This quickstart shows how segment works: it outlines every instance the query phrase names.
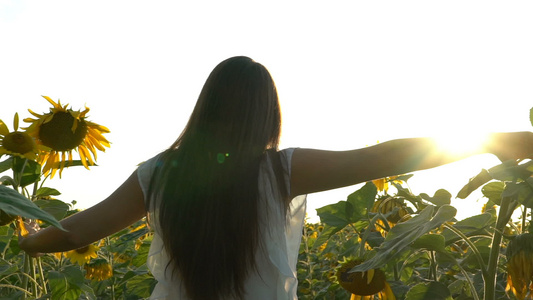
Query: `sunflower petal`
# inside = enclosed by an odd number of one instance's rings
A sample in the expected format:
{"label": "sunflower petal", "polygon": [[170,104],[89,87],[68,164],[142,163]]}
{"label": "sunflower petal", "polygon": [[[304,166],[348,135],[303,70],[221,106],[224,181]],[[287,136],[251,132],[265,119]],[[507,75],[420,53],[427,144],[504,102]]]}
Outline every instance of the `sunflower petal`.
{"label": "sunflower petal", "polygon": [[0,135],[1,135],[5,136],[9,134],[9,130],[6,124],[1,120],[0,121]]}
{"label": "sunflower petal", "polygon": [[[92,136],[103,144],[106,143],[108,145],[109,145],[109,143],[105,137],[103,137],[99,131],[100,130],[95,129],[91,127],[88,127],[88,130],[89,132]],[[106,146],[108,147],[110,146]]]}
{"label": "sunflower petal", "polygon": [[97,160],[97,153],[95,148],[91,140],[90,139],[86,139],[86,141],[84,142],[87,149],[91,152],[93,156],[95,161]]}
{"label": "sunflower petal", "polygon": [[94,165],[95,164],[93,159],[89,151],[85,146],[81,145],[77,148],[84,152],[84,154],[88,160],[90,166]]}
{"label": "sunflower petal", "polygon": [[87,161],[88,159],[84,150],[82,147],[78,147],[78,151],[80,156],[81,161],[83,165],[86,169],[90,169],[89,168]]}
{"label": "sunflower petal", "polygon": [[371,283],[374,276],[374,269],[370,269],[366,272],[367,274],[367,285],[371,285],[369,284]]}
{"label": "sunflower petal", "polygon": [[78,119],[76,118],[74,118],[72,128],[71,126],[71,130],[73,134],[75,133],[78,126]]}
{"label": "sunflower petal", "polygon": [[[43,115],[39,114],[38,114],[34,112],[30,109],[27,110],[31,113],[31,114],[39,119],[43,117]],[[27,118],[23,120],[25,120],[25,122],[27,122],[26,120],[29,118]]]}
{"label": "sunflower petal", "polygon": [[59,168],[59,176],[61,179],[62,172],[65,166],[65,155],[66,155],[64,151],[63,150],[61,157]]}
{"label": "sunflower petal", "polygon": [[23,221],[21,217],[19,215],[17,218],[18,231],[19,230],[21,235],[24,237],[28,235],[29,233],[25,226]]}
{"label": "sunflower petal", "polygon": [[51,104],[55,107],[59,106],[58,105],[57,103],[53,101],[50,97],[46,96],[43,95],[42,97],[44,98]]}
{"label": "sunflower petal", "polygon": [[19,126],[19,118],[18,113],[15,113],[14,120],[14,131],[17,131]]}
{"label": "sunflower petal", "polygon": [[384,299],[391,300],[396,300],[395,296],[390,286],[387,282],[385,282],[385,286],[383,291],[385,295]]}

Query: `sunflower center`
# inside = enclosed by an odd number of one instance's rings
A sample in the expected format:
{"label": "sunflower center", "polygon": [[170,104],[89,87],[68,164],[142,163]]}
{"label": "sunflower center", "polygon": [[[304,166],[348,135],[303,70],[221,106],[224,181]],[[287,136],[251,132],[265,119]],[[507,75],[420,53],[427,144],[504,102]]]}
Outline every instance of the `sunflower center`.
{"label": "sunflower center", "polygon": [[344,264],[339,270],[337,274],[338,279],[341,286],[345,289],[354,294],[364,296],[368,296],[373,295],[381,291],[385,288],[386,280],[385,274],[382,270],[378,269],[374,269],[371,278],[369,278],[369,272],[349,272],[351,269],[361,263],[358,261],[351,261]]}
{"label": "sunflower center", "polygon": [[34,142],[32,138],[27,133],[21,132],[11,132],[3,138],[2,143],[3,147],[8,150],[15,153],[24,154],[33,150],[34,148]]}
{"label": "sunflower center", "polygon": [[87,123],[83,120],[77,120],[78,124],[76,130],[72,132],[72,127],[74,123],[75,119],[69,112],[56,112],[50,121],[42,124],[39,130],[39,137],[43,144],[44,145],[58,151],[67,151],[73,149],[81,144],[87,133]]}

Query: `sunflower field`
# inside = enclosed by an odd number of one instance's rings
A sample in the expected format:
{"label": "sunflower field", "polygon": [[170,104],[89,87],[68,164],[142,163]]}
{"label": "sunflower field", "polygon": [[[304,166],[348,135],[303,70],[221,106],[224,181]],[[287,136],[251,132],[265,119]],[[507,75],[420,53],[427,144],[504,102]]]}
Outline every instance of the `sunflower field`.
{"label": "sunflower field", "polygon": [[[479,213],[462,220],[455,219],[456,208],[450,205],[452,196],[448,191],[441,189],[431,196],[423,193],[418,195],[412,193],[405,182],[413,175],[407,175],[381,179],[370,182],[348,196],[346,200],[317,209],[321,222],[317,224],[306,224],[300,249],[298,274],[299,284],[299,295],[301,299],[343,299],[360,300],[387,299],[424,300],[455,299],[460,300],[533,299],[533,190],[533,161],[529,159],[521,161],[508,161],[481,171],[470,179],[458,193],[457,198],[464,199],[477,189],[481,190],[485,204],[479,209]],[[396,193],[389,193],[389,184],[395,187]],[[529,116],[533,126],[533,108]]]}
{"label": "sunflower field", "polygon": [[[397,299],[414,300],[465,299],[533,299],[533,239],[531,213],[533,206],[533,161],[507,161],[483,170],[469,180],[456,197],[463,199],[480,188],[486,202],[477,214],[462,220],[455,219],[456,209],[450,204],[452,195],[442,188],[433,195],[412,193],[406,183],[413,175],[404,175],[376,180],[365,184],[342,201],[316,209],[321,222],[314,224],[306,223],[303,230],[297,274],[299,282],[298,295],[300,299],[348,299],[352,300]],[[104,134],[110,132],[106,127],[87,120],[88,108],[76,111],[45,96],[52,106],[49,112],[41,114],[30,111],[33,117],[24,119],[28,126],[20,128],[18,113],[13,117],[13,131],[0,119],[0,299],[146,299],[156,283],[145,264],[153,235],[144,220],[93,244],[68,252],[47,254],[37,258],[30,257],[18,248],[18,238],[39,227],[54,226],[61,228],[59,220],[77,212],[74,202],[63,202],[59,191],[46,185],[46,179],[62,173],[63,168],[95,166],[98,152],[110,146]]]}

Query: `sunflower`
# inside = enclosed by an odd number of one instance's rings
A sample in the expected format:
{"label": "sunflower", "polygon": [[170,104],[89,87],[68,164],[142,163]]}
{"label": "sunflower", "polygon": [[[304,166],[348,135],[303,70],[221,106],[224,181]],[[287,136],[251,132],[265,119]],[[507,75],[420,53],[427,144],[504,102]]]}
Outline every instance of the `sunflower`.
{"label": "sunflower", "polygon": [[112,277],[113,275],[113,271],[109,263],[104,258],[100,258],[94,260],[91,262],[84,265],[84,269],[86,270],[86,278],[91,280],[102,281]]}
{"label": "sunflower", "polygon": [[372,180],[373,183],[376,187],[379,192],[383,191],[383,192],[387,193],[388,191],[390,181],[391,182],[398,183],[400,184],[404,182],[401,180],[397,180],[398,176],[390,176],[392,177],[388,177]]}
{"label": "sunflower", "polygon": [[343,263],[336,273],[337,280],[342,287],[352,294],[350,300],[373,300],[375,295],[377,295],[379,299],[386,300],[394,300],[396,299],[386,279],[385,274],[382,270],[376,269],[372,269],[362,272],[348,272],[353,268],[363,262],[359,260],[348,260]]}
{"label": "sunflower", "polygon": [[533,233],[525,233],[517,236],[509,242],[506,252],[507,260],[507,268],[508,274],[506,291],[512,291],[518,300],[529,299],[533,296]]}
{"label": "sunflower", "polygon": [[371,208],[371,212],[376,213],[380,213],[386,216],[387,223],[386,225],[382,219],[378,219],[376,223],[377,225],[377,230],[383,234],[385,234],[387,230],[391,228],[400,222],[410,218],[410,213],[403,199],[399,198],[392,197],[385,195],[375,201],[373,207]]}
{"label": "sunflower", "polygon": [[0,119],[0,156],[5,154],[15,156],[32,160],[35,160],[39,151],[37,146],[33,138],[26,132],[18,131],[18,114],[15,114],[14,121],[14,131],[10,132],[8,128],[4,122]]}
{"label": "sunflower", "polygon": [[97,256],[97,252],[99,249],[98,247],[92,244],[89,245],[78,249],[77,249],[69,251],[65,254],[66,257],[70,259],[70,261],[74,263],[78,263],[80,265],[90,262],[91,258],[96,258]]}
{"label": "sunflower", "polygon": [[43,174],[47,175],[51,172],[52,178],[57,170],[61,173],[64,167],[68,166],[67,162],[72,163],[72,150],[78,151],[82,165],[89,170],[89,166],[94,165],[97,158],[97,154],[96,150],[105,151],[104,147],[110,147],[110,142],[101,134],[111,132],[106,127],[86,120],[86,116],[90,109],[86,107],[84,111],[74,111],[66,105],[61,105],[60,101],[56,102],[49,97],[43,96],[52,106],[49,113],[43,114],[38,114],[29,109],[29,112],[38,119],[28,118],[24,119],[24,121],[32,124],[26,129],[29,134],[36,139],[37,143],[46,147],[49,151],[42,151],[38,158],[38,162],[44,165],[43,170]]}

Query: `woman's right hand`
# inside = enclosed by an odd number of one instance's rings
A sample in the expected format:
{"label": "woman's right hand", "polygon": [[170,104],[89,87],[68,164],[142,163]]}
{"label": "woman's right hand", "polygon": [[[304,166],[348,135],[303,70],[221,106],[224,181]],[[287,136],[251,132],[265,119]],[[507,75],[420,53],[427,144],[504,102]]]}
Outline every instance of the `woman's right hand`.
{"label": "woman's right hand", "polygon": [[[43,255],[43,253],[39,253],[37,252],[35,253],[28,250],[26,246],[27,242],[27,238],[41,230],[40,229],[40,227],[36,221],[34,220],[28,219],[23,222],[24,230],[23,228],[19,228],[18,236],[18,240],[19,248],[26,252],[30,257],[39,257]],[[27,231],[28,232],[23,232],[23,230]]]}

